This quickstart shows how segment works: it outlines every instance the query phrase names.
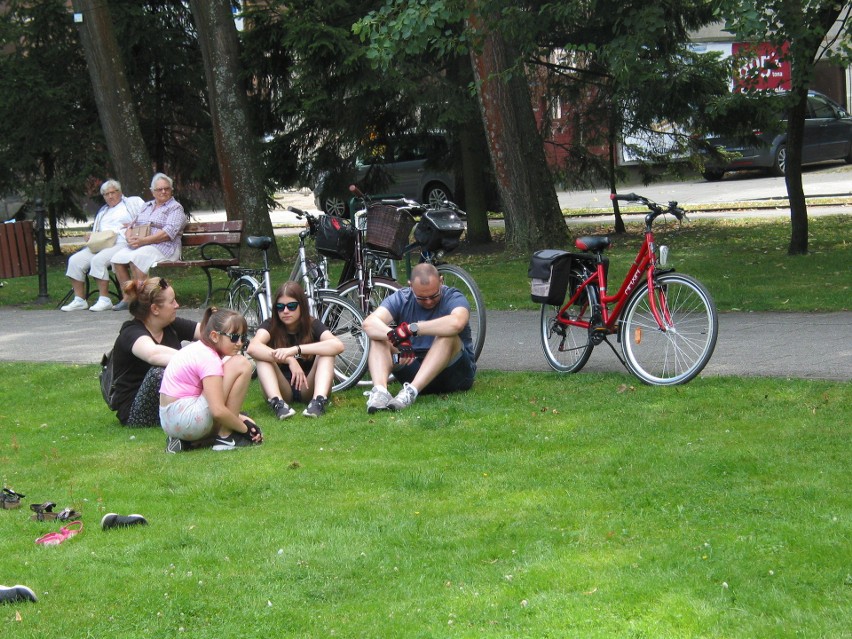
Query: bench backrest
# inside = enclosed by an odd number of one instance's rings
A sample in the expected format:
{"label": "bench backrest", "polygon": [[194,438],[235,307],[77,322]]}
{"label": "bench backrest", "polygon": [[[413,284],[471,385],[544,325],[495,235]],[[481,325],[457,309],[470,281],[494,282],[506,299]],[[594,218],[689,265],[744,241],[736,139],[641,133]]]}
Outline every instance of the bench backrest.
{"label": "bench backrest", "polygon": [[182,236],[182,246],[186,247],[193,246],[199,246],[211,242],[227,245],[240,246],[244,220],[232,220],[221,222],[190,222],[185,226]]}

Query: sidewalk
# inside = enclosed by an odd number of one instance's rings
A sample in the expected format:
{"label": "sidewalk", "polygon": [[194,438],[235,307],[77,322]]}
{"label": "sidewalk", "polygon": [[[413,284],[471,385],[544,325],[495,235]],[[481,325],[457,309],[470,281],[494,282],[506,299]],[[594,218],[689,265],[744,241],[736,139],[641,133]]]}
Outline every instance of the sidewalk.
{"label": "sidewalk", "polygon": [[[720,333],[715,351],[703,374],[714,376],[756,376],[847,381],[852,379],[852,311],[822,314],[800,313],[728,313],[720,315]],[[56,310],[35,310],[0,309],[0,361],[53,362],[76,364],[95,364],[111,348],[122,323],[130,317],[127,313],[108,311],[97,313],[86,311],[66,313]],[[539,332],[539,313],[535,311],[492,311],[487,314],[486,342],[479,363],[481,370],[525,371],[550,371],[541,350]],[[605,344],[596,348],[584,370],[592,372],[623,372],[627,379],[634,379]],[[201,315],[201,309],[180,309],[179,315],[198,320]],[[621,352],[614,338],[611,343]],[[39,337],[50,335],[50,341]]]}

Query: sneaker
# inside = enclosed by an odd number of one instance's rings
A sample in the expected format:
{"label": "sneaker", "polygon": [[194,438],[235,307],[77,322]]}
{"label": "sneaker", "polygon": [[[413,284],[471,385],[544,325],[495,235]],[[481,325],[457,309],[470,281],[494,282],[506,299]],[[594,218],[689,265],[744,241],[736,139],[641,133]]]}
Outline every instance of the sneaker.
{"label": "sneaker", "polygon": [[75,297],[73,301],[66,305],[62,306],[60,310],[66,312],[80,310],[85,310],[89,308],[88,303],[83,299]]}
{"label": "sneaker", "polygon": [[189,448],[188,444],[179,438],[168,436],[167,438],[166,451],[167,453],[174,454],[187,451]]}
{"label": "sneaker", "polygon": [[226,437],[217,437],[212,448],[213,451],[226,451],[233,450],[239,447],[244,447],[253,445],[252,440],[239,433],[232,433]]}
{"label": "sneaker", "polygon": [[372,414],[380,410],[384,410],[388,408],[389,403],[393,398],[391,394],[385,389],[374,386],[368,395],[367,404],[367,410],[368,414]]}
{"label": "sneaker", "polygon": [[104,516],[101,521],[101,526],[103,530],[108,530],[113,528],[134,526],[141,525],[148,525],[147,519],[143,516],[138,514],[133,514],[125,516],[113,513],[109,513]]}
{"label": "sneaker", "polygon": [[96,303],[89,308],[90,311],[97,312],[113,309],[113,304],[109,298],[100,298]]}
{"label": "sneaker", "polygon": [[287,419],[295,414],[295,410],[280,398],[276,397],[268,400],[269,407],[276,413],[278,419],[281,420]]}
{"label": "sneaker", "polygon": [[124,300],[122,300],[116,304],[112,306],[112,310],[115,311],[121,311],[128,310],[129,306],[127,302]]}
{"label": "sneaker", "polygon": [[33,590],[26,586],[21,585],[17,585],[10,587],[0,585],[0,603],[11,603],[27,601],[36,602],[37,598]]}
{"label": "sneaker", "polygon": [[403,387],[396,396],[388,404],[387,408],[394,411],[399,411],[409,407],[415,402],[418,394],[415,388],[406,382]]}
{"label": "sneaker", "polygon": [[302,414],[306,417],[315,418],[324,415],[326,411],[326,407],[329,401],[325,396],[318,396],[311,400]]}

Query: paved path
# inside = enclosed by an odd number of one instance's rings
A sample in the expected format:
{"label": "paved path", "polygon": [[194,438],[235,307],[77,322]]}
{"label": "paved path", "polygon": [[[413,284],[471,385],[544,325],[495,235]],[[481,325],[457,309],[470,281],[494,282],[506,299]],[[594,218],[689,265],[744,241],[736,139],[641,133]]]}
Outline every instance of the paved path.
{"label": "paved path", "polygon": [[[793,313],[729,313],[720,315],[720,334],[714,354],[703,374],[711,375],[769,376],[812,379],[845,380],[852,378],[852,311],[821,314]],[[0,361],[51,362],[90,364],[99,362],[102,354],[111,348],[122,322],[130,316],[126,313],[109,311],[95,314],[87,311],[67,313],[55,310],[22,310],[2,308],[0,312]],[[550,371],[540,347],[538,328],[539,314],[533,311],[493,311],[488,313],[486,342],[479,365],[483,370],[527,371]],[[584,370],[626,372],[610,349],[603,345],[596,348]],[[182,309],[179,314],[195,319],[201,318],[199,309]]]}

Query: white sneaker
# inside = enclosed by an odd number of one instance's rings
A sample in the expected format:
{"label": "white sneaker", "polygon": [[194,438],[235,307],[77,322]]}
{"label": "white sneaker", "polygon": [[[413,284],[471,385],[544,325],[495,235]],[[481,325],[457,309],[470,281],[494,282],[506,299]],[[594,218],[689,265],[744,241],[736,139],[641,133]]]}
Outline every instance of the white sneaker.
{"label": "white sneaker", "polygon": [[372,414],[378,411],[387,409],[389,403],[392,399],[392,395],[387,390],[374,387],[365,395],[368,395],[367,404],[367,413]]}
{"label": "white sneaker", "polygon": [[96,303],[89,308],[90,311],[97,312],[102,311],[109,310],[113,308],[113,304],[109,298],[100,298]]}
{"label": "white sneaker", "polygon": [[70,303],[66,305],[62,306],[60,310],[65,312],[72,311],[81,310],[85,310],[89,307],[87,302],[84,299],[76,298]]}
{"label": "white sneaker", "polygon": [[387,408],[394,411],[404,410],[414,403],[418,395],[416,390],[410,383],[406,382],[403,387],[396,396],[388,404]]}

